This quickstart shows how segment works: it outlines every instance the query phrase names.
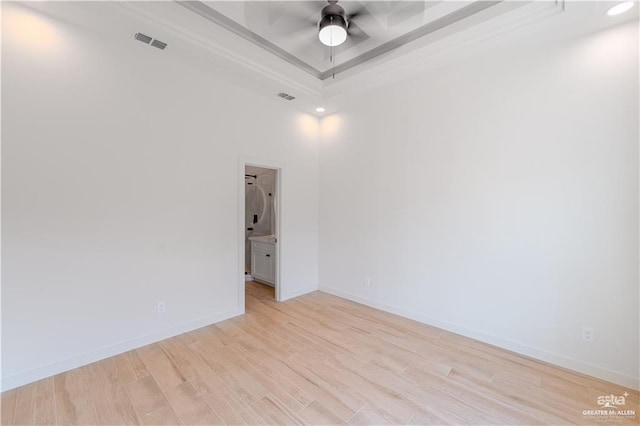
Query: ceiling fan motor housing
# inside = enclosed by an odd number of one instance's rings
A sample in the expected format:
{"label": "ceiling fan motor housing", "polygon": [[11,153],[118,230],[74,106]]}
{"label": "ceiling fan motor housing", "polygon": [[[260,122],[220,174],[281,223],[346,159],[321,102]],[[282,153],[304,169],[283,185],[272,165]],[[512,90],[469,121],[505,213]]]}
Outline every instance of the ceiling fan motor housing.
{"label": "ceiling fan motor housing", "polygon": [[346,29],[348,25],[345,12],[343,8],[336,4],[331,4],[323,8],[321,15],[321,19],[318,25],[321,31],[325,26],[333,24],[341,26]]}

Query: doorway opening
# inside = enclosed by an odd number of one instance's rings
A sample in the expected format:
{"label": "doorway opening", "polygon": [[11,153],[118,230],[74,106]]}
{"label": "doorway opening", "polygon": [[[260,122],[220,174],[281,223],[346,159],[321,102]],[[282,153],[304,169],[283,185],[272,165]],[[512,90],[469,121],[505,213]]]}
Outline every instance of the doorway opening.
{"label": "doorway opening", "polygon": [[240,197],[241,213],[240,223],[241,227],[241,283],[240,287],[241,291],[240,300],[242,304],[241,311],[245,310],[246,297],[275,300],[280,301],[279,271],[281,262],[279,246],[280,216],[280,208],[281,168],[259,162],[241,161],[240,168],[243,172]]}

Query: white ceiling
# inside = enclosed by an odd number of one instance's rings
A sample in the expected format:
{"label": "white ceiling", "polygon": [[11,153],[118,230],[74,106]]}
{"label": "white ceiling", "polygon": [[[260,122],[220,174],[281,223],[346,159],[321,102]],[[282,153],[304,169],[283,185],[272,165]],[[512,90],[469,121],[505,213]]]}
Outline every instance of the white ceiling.
{"label": "white ceiling", "polygon": [[[561,1],[531,1],[421,2],[425,8],[403,2],[377,1],[341,1],[348,13],[364,6],[367,17],[360,22],[370,38],[337,53],[335,78],[322,78],[278,55],[264,46],[199,13],[209,10],[264,39],[289,55],[323,73],[331,68],[326,59],[326,51],[317,38],[314,10],[321,11],[324,1],[286,2],[196,2],[150,1],[96,2],[59,1],[53,2],[27,2],[28,7],[84,28],[107,42],[140,43],[132,38],[138,31],[168,43],[167,50],[155,52],[167,61],[176,61],[194,66],[253,92],[267,96],[292,108],[311,113],[321,104],[328,114],[338,111],[354,97],[380,86],[417,75],[466,57],[488,54],[494,49],[511,48],[534,44],[549,45],[559,40],[578,36],[638,18],[639,7],[630,13],[613,18],[607,17],[604,12],[613,2]],[[292,18],[278,18],[283,7],[293,15],[308,16],[304,23],[291,22]],[[398,37],[402,38],[393,48],[378,56],[371,56],[376,50]],[[278,92],[286,92],[295,97],[293,102],[274,97]],[[297,26],[300,32],[291,35],[280,26]],[[363,55],[368,59],[347,68],[342,68]],[[471,15],[460,15],[472,7],[477,7]],[[420,36],[409,40],[407,35]],[[440,23],[434,30],[433,23]]]}
{"label": "white ceiling", "polygon": [[345,43],[332,49],[320,43],[318,39],[318,23],[323,8],[328,5],[327,1],[308,0],[304,1],[196,1],[180,3],[190,10],[218,25],[222,25],[280,57],[321,79],[327,79],[335,66],[339,71],[351,68],[429,33],[487,9],[498,2],[450,1],[339,1],[339,5],[343,7],[349,20],[349,37]]}

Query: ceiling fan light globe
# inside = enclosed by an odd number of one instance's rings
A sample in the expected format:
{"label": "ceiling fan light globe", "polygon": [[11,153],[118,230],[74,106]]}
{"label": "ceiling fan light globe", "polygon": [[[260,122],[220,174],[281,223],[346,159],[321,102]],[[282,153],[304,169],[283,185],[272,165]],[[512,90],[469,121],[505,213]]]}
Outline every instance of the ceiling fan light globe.
{"label": "ceiling fan light globe", "polygon": [[325,15],[319,23],[319,39],[325,46],[338,46],[345,42],[347,38],[347,22],[341,15]]}
{"label": "ceiling fan light globe", "polygon": [[320,30],[319,34],[319,38],[321,42],[327,46],[338,46],[345,42],[347,37],[347,31],[340,26],[336,25],[329,25]]}

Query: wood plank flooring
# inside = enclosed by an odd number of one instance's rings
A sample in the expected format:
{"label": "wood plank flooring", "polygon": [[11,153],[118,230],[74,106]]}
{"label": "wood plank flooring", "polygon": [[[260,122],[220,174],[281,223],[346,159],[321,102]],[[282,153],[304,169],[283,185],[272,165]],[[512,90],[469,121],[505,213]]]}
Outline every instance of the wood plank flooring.
{"label": "wood plank flooring", "polygon": [[401,425],[450,424],[597,424],[596,418],[583,416],[583,411],[598,408],[596,400],[599,395],[620,395],[629,392],[624,409],[637,411],[635,418],[622,419],[621,424],[638,424],[638,393],[621,387],[533,360],[504,350],[319,292],[312,293],[283,303],[275,303],[272,288],[256,283],[246,283],[246,315],[197,330],[3,393],[1,409],[1,424],[157,425],[324,424]]}

